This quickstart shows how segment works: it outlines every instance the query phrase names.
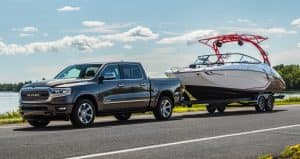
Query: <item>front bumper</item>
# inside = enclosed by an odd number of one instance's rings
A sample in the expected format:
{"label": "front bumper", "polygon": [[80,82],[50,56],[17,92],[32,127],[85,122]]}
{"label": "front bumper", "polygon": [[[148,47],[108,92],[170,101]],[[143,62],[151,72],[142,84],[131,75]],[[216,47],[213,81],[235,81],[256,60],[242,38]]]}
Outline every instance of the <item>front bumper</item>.
{"label": "front bumper", "polygon": [[39,104],[21,104],[20,109],[21,115],[22,115],[24,119],[40,119],[59,120],[68,120],[71,113],[72,112],[73,104],[51,104],[41,103]]}

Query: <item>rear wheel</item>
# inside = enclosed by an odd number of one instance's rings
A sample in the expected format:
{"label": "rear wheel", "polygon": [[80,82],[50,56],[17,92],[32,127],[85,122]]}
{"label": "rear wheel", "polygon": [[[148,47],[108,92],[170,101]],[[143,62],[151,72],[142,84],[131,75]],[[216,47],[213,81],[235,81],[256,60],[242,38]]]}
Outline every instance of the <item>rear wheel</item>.
{"label": "rear wheel", "polygon": [[75,107],[74,107],[70,118],[73,126],[78,127],[86,127],[91,125],[92,124],[93,124],[95,116],[95,108],[94,103],[87,99],[82,99],[77,102],[76,101]]}
{"label": "rear wheel", "polygon": [[39,127],[46,127],[50,122],[50,120],[28,120],[28,123],[32,126],[41,128]]}
{"label": "rear wheel", "polygon": [[131,113],[118,113],[113,116],[120,121],[126,121],[131,117]]}
{"label": "rear wheel", "polygon": [[206,107],[208,113],[211,114],[212,114],[216,111],[217,107],[214,105],[210,104],[209,103]]}
{"label": "rear wheel", "polygon": [[257,100],[257,104],[255,106],[256,111],[259,112],[263,112],[267,109],[265,109],[266,105],[266,100],[264,96],[259,96]]}
{"label": "rear wheel", "polygon": [[274,106],[274,99],[273,95],[269,95],[266,102],[265,110],[268,111],[272,111]]}
{"label": "rear wheel", "polygon": [[153,111],[153,113],[156,119],[159,120],[167,120],[172,116],[173,108],[173,103],[171,99],[169,97],[165,96],[163,97],[161,97],[158,102],[156,107]]}

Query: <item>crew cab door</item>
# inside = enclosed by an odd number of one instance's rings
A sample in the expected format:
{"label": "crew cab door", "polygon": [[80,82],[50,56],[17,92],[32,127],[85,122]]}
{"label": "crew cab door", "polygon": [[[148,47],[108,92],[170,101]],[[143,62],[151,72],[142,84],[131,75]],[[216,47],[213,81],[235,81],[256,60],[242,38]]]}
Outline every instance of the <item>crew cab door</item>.
{"label": "crew cab door", "polygon": [[98,96],[99,105],[99,109],[97,110],[104,111],[108,111],[116,109],[118,109],[118,103],[120,100],[122,95],[119,90],[118,85],[119,85],[120,77],[119,65],[117,64],[107,64],[103,69],[100,74],[99,78],[99,92],[97,96]]}
{"label": "crew cab door", "polygon": [[119,104],[119,108],[122,109],[136,109],[140,108],[143,109],[147,106],[148,106],[150,98],[150,90],[148,80],[140,64],[120,64],[120,72],[121,78],[118,86],[119,90],[122,95]]}

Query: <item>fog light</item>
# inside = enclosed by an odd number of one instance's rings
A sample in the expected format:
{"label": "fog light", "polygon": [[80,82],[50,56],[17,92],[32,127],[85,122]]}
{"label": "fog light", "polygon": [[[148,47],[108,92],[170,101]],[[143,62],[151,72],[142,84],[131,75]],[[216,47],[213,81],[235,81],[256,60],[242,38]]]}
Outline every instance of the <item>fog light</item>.
{"label": "fog light", "polygon": [[56,109],[59,111],[63,111],[67,110],[67,107],[63,106],[64,107],[57,107]]}

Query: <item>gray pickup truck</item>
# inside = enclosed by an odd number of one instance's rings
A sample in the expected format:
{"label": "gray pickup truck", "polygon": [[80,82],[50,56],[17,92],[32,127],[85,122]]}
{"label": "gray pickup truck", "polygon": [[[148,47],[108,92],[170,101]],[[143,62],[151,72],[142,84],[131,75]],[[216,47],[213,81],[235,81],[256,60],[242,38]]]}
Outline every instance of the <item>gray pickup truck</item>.
{"label": "gray pickup truck", "polygon": [[171,117],[174,105],[180,102],[184,89],[179,79],[162,78],[160,79],[152,79],[148,78],[141,64],[134,62],[110,62],[108,63],[92,63],[72,65],[66,68],[62,71],[52,80],[33,83],[24,86],[20,91],[20,108],[22,116],[27,120],[29,124],[35,127],[43,127],[48,125],[51,120],[71,120],[72,124],[77,127],[85,127],[91,125],[96,115],[113,115],[120,121],[128,120],[132,113],[139,112],[153,111],[155,118],[159,120],[166,120]]}

